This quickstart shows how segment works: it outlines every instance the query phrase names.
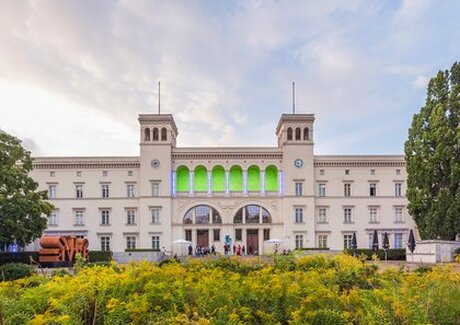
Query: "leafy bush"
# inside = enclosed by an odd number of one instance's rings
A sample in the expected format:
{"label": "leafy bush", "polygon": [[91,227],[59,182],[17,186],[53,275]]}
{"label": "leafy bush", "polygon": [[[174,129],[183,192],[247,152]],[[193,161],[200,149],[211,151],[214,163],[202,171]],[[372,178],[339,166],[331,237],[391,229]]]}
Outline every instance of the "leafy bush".
{"label": "leafy bush", "polygon": [[[385,258],[385,253],[383,249],[378,250],[376,254],[372,249],[356,249],[355,252],[356,256],[365,256],[370,261],[375,253],[380,260],[384,260]],[[389,249],[387,253],[387,259],[390,260],[406,260],[406,250],[404,249]],[[353,255],[353,250],[346,250],[345,253],[351,255]]]}
{"label": "leafy bush", "polygon": [[28,265],[21,263],[11,263],[0,266],[0,280],[3,281],[7,281],[19,279],[24,278],[30,276],[33,272],[33,268]]}
{"label": "leafy bush", "polygon": [[113,257],[113,253],[110,251],[89,251],[89,262],[109,262],[111,261]]}
{"label": "leafy bush", "polygon": [[7,253],[0,253],[0,265],[11,263],[19,263],[30,264],[30,258],[33,258],[33,260],[38,261],[39,257],[39,253],[37,252],[19,252],[13,253],[9,252]]}
{"label": "leafy bush", "polygon": [[460,272],[456,272],[449,266],[437,267],[421,272],[392,269],[379,271],[375,265],[348,255],[320,256],[261,258],[236,257],[217,259],[190,259],[183,263],[164,263],[161,267],[154,263],[142,262],[119,265],[84,267],[77,275],[46,277],[36,275],[23,279],[0,283],[0,303],[4,324],[194,324],[457,324],[460,311]]}

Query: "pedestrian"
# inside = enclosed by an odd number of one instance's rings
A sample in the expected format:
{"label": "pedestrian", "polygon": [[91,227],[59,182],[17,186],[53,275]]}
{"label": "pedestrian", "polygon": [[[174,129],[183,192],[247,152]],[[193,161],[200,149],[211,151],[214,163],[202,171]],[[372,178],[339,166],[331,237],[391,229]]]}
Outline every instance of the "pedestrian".
{"label": "pedestrian", "polygon": [[188,246],[188,255],[191,256],[192,256],[193,252],[193,248],[191,244]]}
{"label": "pedestrian", "polygon": [[251,244],[249,247],[249,252],[248,250],[249,255],[252,255],[253,253],[253,249]]}
{"label": "pedestrian", "polygon": [[236,253],[236,247],[237,246],[233,245],[233,255],[237,254]]}
{"label": "pedestrian", "polygon": [[237,255],[241,255],[241,245],[238,245],[237,250]]}
{"label": "pedestrian", "polygon": [[243,244],[242,251],[242,255],[245,255],[245,247]]}

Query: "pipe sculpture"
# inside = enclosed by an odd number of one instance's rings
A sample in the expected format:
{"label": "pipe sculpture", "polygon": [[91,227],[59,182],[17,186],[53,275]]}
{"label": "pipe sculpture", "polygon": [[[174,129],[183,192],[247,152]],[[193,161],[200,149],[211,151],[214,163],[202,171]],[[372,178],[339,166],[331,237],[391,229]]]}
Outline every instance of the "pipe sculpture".
{"label": "pipe sculpture", "polygon": [[88,260],[89,250],[88,252],[89,241],[85,238],[79,238],[68,236],[45,236],[40,239],[41,248],[39,252],[39,262],[42,263],[57,265],[67,264],[71,264],[74,262],[77,253],[81,254],[84,260]]}

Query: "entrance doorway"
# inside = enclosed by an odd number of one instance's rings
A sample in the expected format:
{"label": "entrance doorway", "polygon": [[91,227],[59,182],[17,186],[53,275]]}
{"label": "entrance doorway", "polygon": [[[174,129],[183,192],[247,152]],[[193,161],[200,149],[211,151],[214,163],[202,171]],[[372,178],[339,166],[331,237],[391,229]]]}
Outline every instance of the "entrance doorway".
{"label": "entrance doorway", "polygon": [[207,229],[198,229],[197,232],[197,246],[206,247],[210,246],[209,245],[209,230]]}
{"label": "entrance doorway", "polygon": [[258,254],[259,253],[259,249],[258,244],[259,243],[258,236],[258,229],[247,229],[246,244],[246,251],[248,255]]}

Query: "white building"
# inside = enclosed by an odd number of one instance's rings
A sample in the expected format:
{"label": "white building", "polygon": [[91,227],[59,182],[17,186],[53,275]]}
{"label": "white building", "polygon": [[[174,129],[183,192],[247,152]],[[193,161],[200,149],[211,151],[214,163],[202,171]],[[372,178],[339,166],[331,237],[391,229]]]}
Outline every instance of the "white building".
{"label": "white building", "polygon": [[281,239],[281,248],[324,247],[340,251],[351,242],[352,234],[356,231],[359,248],[368,248],[371,236],[376,228],[380,234],[389,232],[391,248],[404,247],[409,230],[415,226],[407,212],[405,160],[403,156],[314,156],[314,114],[283,114],[276,129],[279,145],[272,147],[177,148],[176,143],[178,132],[172,115],[141,114],[139,118],[140,128],[140,157],[35,157],[31,175],[49,195],[56,209],[50,218],[46,234],[74,235],[88,237],[91,250],[110,250],[120,252],[128,248],[174,249],[172,242],[178,239],[192,240],[193,245],[209,246],[215,245],[218,251],[222,251],[225,238],[231,238],[233,244],[245,246],[247,251],[268,252],[273,250],[273,245],[264,242],[268,239]]}

